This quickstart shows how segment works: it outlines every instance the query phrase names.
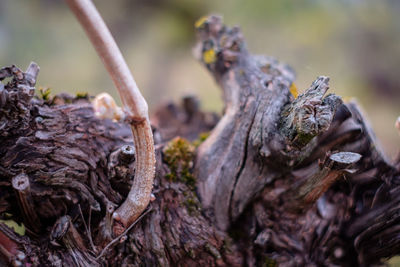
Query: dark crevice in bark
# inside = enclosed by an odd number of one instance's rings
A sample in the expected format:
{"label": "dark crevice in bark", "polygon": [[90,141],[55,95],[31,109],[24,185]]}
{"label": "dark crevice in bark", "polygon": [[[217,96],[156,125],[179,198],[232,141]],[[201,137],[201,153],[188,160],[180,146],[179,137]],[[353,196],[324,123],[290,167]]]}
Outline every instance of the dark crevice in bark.
{"label": "dark crevice in bark", "polygon": [[[233,188],[236,188],[237,183],[245,167],[245,164],[247,160],[248,146],[249,138],[251,129],[254,122],[255,116],[257,114],[258,106],[257,104],[255,115],[254,113],[254,115],[249,126],[244,143],[243,155],[243,159],[239,170],[236,176],[234,181]],[[234,190],[232,190],[231,195],[229,201],[230,202],[229,206],[231,207],[233,206],[232,199],[233,201]],[[231,211],[229,213],[230,219],[231,221],[235,220],[232,217]]]}

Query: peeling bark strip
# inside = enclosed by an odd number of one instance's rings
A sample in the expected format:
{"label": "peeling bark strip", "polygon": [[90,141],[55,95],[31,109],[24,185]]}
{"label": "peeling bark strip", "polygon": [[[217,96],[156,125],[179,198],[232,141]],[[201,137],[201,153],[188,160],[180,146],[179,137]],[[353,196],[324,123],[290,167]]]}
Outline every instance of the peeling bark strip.
{"label": "peeling bark strip", "polygon": [[[143,162],[151,161],[142,153],[144,144],[153,140],[132,140],[132,135],[141,138],[140,127],[130,127],[132,123],[143,123],[147,120],[129,120],[122,123],[97,117],[87,97],[65,95],[34,97],[34,85],[39,68],[33,62],[25,73],[13,65],[0,70],[0,265],[65,266],[301,266],[377,266],[385,259],[400,253],[400,159],[393,164],[386,159],[365,117],[355,102],[344,103],[335,95],[325,95],[328,88],[328,77],[321,76],[301,95],[292,94],[294,75],[290,68],[269,57],[253,56],[246,51],[243,38],[238,28],[227,28],[217,16],[209,16],[196,23],[201,58],[223,89],[226,107],[222,118],[199,110],[197,100],[192,97],[185,98],[180,105],[170,104],[161,107],[152,118],[157,127],[145,129],[154,132],[157,161],[153,192],[155,196],[146,211],[117,238],[112,235],[121,230],[112,218],[121,207],[129,218],[132,214],[130,199],[132,191],[142,179]],[[19,236],[12,227],[23,222],[27,230],[25,236]],[[12,79],[6,84],[1,83],[7,76]]]}
{"label": "peeling bark strip", "polygon": [[115,235],[120,234],[136,220],[149,204],[155,171],[154,143],[148,113],[148,107],[146,102],[141,94],[125,61],[113,38],[103,20],[94,5],[90,0],[67,0],[67,2],[84,29],[98,53],[113,80],[122,101],[128,121],[131,126],[133,137],[137,153],[135,164],[136,175],[127,198],[121,206],[114,212],[113,217],[115,221],[114,231]]}

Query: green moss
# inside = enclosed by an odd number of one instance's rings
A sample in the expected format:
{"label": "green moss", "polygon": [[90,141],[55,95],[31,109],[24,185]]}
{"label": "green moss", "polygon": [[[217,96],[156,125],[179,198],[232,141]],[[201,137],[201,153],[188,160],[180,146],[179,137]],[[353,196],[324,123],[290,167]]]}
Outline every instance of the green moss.
{"label": "green moss", "polygon": [[80,92],[76,93],[76,99],[89,99],[89,95],[88,92]]}
{"label": "green moss", "polygon": [[199,203],[197,198],[191,196],[187,196],[185,201],[184,203],[190,215],[192,215],[196,212],[200,210],[200,208]]}
{"label": "green moss", "polygon": [[195,178],[191,172],[193,161],[195,146],[185,139],[180,137],[177,137],[170,141],[164,149],[164,160],[169,165],[170,173],[166,175],[167,179],[174,182],[179,181],[185,183],[191,190],[195,189],[196,182]]}
{"label": "green moss", "polygon": [[184,183],[190,188],[193,190],[195,189],[196,185],[196,180],[194,176],[187,170],[183,170],[181,173],[181,178]]}
{"label": "green moss", "polygon": [[211,132],[204,132],[200,134],[198,138],[199,139],[196,139],[193,143],[193,144],[196,149],[198,147],[209,137],[210,133]]}
{"label": "green moss", "polygon": [[314,139],[315,135],[314,135],[303,133],[299,131],[298,130],[296,137],[296,144],[298,144],[302,146],[304,146],[310,142],[313,137]]}
{"label": "green moss", "polygon": [[[195,192],[196,184],[196,179],[192,172],[193,160],[196,146],[187,140],[180,137],[176,137],[167,144],[163,151],[163,159],[167,164],[170,170],[170,173],[166,174],[165,178],[171,182],[180,182],[185,184],[190,190],[183,191],[182,193],[184,197],[183,203],[187,209],[189,214],[192,215],[200,211],[200,204]],[[199,138],[199,142],[203,141],[207,138],[208,134],[202,134]]]}
{"label": "green moss", "polygon": [[167,173],[169,174],[165,174],[167,175],[165,176],[167,180],[174,182],[176,181],[176,175],[173,173]]}
{"label": "green moss", "polygon": [[264,261],[262,266],[265,267],[276,267],[277,265],[276,261],[268,257],[265,257]]}
{"label": "green moss", "polygon": [[46,87],[47,88],[41,87],[37,90],[39,90],[39,95],[40,93],[39,97],[45,101],[50,101],[51,99],[51,95],[50,97],[51,91],[51,89]]}

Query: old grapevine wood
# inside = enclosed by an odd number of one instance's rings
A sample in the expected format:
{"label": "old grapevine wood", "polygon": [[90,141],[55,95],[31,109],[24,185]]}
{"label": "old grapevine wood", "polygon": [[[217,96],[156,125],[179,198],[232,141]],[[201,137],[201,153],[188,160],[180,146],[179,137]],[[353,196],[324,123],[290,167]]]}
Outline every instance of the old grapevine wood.
{"label": "old grapevine wood", "polygon": [[[198,56],[222,88],[225,107],[222,117],[200,111],[196,99],[186,97],[181,104],[170,104],[159,107],[152,118],[157,164],[153,192],[155,199],[150,205],[148,213],[123,237],[110,245],[113,238],[111,228],[113,210],[124,201],[135,178],[135,150],[128,125],[97,118],[87,97],[66,95],[34,97],[37,66],[32,64],[25,73],[14,66],[0,69],[0,80],[10,77],[11,81],[0,84],[0,213],[24,224],[27,230],[25,236],[20,236],[4,224],[0,222],[0,252],[2,263],[46,265],[86,266],[100,264],[115,266],[197,266],[266,266],[277,264],[284,266],[368,266],[399,253],[399,163],[387,161],[356,102],[343,103],[338,96],[327,94],[329,78],[321,76],[303,93],[296,98],[289,91],[295,78],[293,71],[287,66],[270,57],[256,56],[248,52],[240,29],[224,26],[220,17],[210,16],[197,23],[198,40]],[[23,178],[24,183],[12,183]]]}

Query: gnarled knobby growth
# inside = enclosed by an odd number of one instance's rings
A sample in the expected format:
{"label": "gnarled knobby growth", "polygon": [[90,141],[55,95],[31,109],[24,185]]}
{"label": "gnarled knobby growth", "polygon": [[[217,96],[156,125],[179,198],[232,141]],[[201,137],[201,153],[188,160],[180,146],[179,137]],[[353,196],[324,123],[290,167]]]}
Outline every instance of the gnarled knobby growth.
{"label": "gnarled knobby growth", "polygon": [[128,196],[122,205],[114,212],[113,217],[116,223],[114,230],[115,234],[120,233],[135,221],[149,204],[155,171],[154,143],[148,113],[148,107],[146,102],[141,94],[125,61],[113,38],[97,10],[90,0],[67,0],[67,2],[85,30],[88,36],[92,42],[113,80],[122,101],[127,120],[131,126],[134,141],[137,153],[135,164],[135,178]]}
{"label": "gnarled knobby growth", "polygon": [[[201,145],[198,152],[196,174],[199,179],[199,192],[203,206],[213,214],[219,227],[226,230],[232,222],[236,220],[246,207],[267,184],[271,183],[281,174],[275,171],[281,166],[292,167],[306,157],[315,146],[313,138],[324,132],[330,125],[337,107],[341,104],[340,98],[334,95],[324,96],[328,88],[328,77],[319,77],[305,93],[294,99],[289,90],[294,80],[294,73],[287,65],[281,64],[269,57],[249,55],[238,27],[230,28],[223,25],[220,16],[211,16],[197,25],[199,38],[198,49],[202,60],[222,88],[225,105],[224,115],[205,143]],[[210,59],[209,54],[215,55]]]}
{"label": "gnarled knobby growth", "polygon": [[[398,231],[396,224],[399,219],[395,209],[399,199],[393,196],[398,189],[399,170],[388,162],[364,116],[355,102],[344,103],[337,95],[326,95],[329,78],[321,76],[301,95],[291,95],[294,74],[291,69],[271,58],[250,55],[247,51],[239,29],[224,27],[220,17],[211,16],[201,20],[197,25],[199,39],[198,48],[199,56],[223,90],[225,105],[224,115],[209,137],[198,149],[195,172],[199,180],[198,191],[204,208],[219,228],[241,236],[237,239],[246,250],[246,262],[251,265],[266,259],[272,259],[285,266],[307,266],[336,264],[342,266],[349,266],[371,262],[377,263],[382,258],[399,253],[400,238],[389,238]],[[373,234],[376,239],[382,238],[386,243],[378,247],[369,239]],[[384,212],[387,207],[392,218],[386,225]],[[343,232],[350,224],[350,230],[343,237]],[[356,219],[359,215],[365,219]]]}

